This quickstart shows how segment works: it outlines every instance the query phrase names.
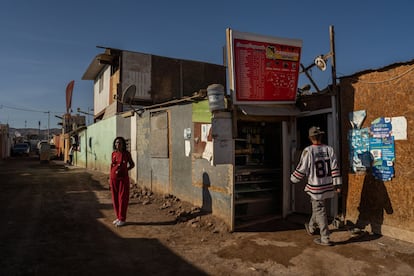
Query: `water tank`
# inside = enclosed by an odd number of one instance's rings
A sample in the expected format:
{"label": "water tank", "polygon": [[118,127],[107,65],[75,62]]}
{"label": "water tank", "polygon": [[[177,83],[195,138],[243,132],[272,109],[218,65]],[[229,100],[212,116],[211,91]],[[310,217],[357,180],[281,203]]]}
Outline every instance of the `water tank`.
{"label": "water tank", "polygon": [[209,104],[209,108],[211,112],[221,110],[225,110],[224,90],[224,86],[220,84],[212,84],[207,87],[207,92]]}

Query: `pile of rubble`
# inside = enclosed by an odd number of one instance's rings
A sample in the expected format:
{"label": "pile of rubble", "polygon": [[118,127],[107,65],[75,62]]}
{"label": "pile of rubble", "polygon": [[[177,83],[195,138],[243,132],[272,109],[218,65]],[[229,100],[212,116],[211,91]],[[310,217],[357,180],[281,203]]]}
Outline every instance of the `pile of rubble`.
{"label": "pile of rubble", "polygon": [[161,195],[154,193],[147,188],[138,186],[137,184],[132,184],[130,191],[130,198],[137,201],[139,203],[144,205],[153,204],[157,204],[160,211],[166,211],[168,215],[175,217],[176,224],[180,224],[184,223],[188,226],[194,228],[206,229],[215,233],[223,233],[229,231],[227,225],[220,219],[209,213],[204,212],[201,208],[193,206],[192,204],[182,201],[173,195],[169,194]]}

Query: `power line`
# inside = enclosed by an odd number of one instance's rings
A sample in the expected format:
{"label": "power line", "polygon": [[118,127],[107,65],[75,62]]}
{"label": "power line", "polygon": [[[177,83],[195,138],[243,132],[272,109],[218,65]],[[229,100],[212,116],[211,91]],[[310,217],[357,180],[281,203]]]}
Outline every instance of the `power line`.
{"label": "power line", "polygon": [[59,114],[63,114],[66,112],[49,111],[36,110],[32,109],[18,107],[14,107],[6,105],[0,104],[0,109],[4,108],[16,110],[29,112],[44,113],[50,113]]}
{"label": "power line", "polygon": [[397,79],[401,78],[407,74],[413,71],[414,69],[414,68],[411,68],[398,75],[396,75],[387,79],[376,81],[366,81],[358,79],[353,77],[353,78],[351,79],[356,80],[360,83],[369,84],[379,84],[392,81]]}

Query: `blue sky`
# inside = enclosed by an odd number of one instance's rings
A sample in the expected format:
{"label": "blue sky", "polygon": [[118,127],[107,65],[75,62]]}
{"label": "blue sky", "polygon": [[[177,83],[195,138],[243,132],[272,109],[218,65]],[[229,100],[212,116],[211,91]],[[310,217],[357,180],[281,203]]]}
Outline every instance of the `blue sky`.
{"label": "blue sky", "polygon": [[[87,111],[93,107],[93,82],[80,80],[92,59],[104,50],[95,46],[103,46],[176,58],[222,64],[222,48],[225,44],[226,27],[239,31],[285,38],[301,39],[303,43],[301,62],[306,66],[311,64],[317,55],[329,53],[329,26],[333,24],[335,31],[337,77],[349,75],[367,69],[380,68],[396,62],[405,62],[414,59],[414,42],[412,16],[414,2],[409,0],[391,1],[375,0],[358,1],[288,0],[283,1],[273,0],[239,1],[213,0],[208,1],[186,0],[153,0],[149,1],[127,0],[116,1],[100,0],[73,0],[69,1],[49,0],[3,0],[0,4],[0,61],[0,123],[19,128],[37,128],[40,120],[42,129],[57,127],[58,120],[55,115],[61,116],[66,110],[65,89],[70,80],[75,80],[72,103],[73,115],[77,108]],[[322,72],[315,68],[311,72],[321,89],[332,83],[329,70]],[[308,82],[302,73],[299,84]]]}

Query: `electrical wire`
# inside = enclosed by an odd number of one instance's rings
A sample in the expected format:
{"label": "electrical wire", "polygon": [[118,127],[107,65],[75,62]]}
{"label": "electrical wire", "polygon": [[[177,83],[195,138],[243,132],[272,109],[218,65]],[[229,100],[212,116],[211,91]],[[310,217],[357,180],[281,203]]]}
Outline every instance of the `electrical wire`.
{"label": "electrical wire", "polygon": [[360,83],[369,84],[379,84],[392,81],[402,77],[407,74],[414,70],[414,66],[406,71],[400,74],[385,80],[372,82],[360,80],[361,79],[354,79]]}
{"label": "electrical wire", "polygon": [[26,108],[14,107],[6,105],[0,104],[0,109],[4,108],[16,110],[29,112],[44,113],[62,114],[64,114],[64,112],[51,111],[47,111],[35,110]]}

